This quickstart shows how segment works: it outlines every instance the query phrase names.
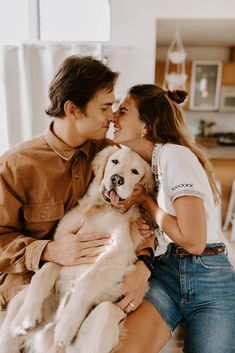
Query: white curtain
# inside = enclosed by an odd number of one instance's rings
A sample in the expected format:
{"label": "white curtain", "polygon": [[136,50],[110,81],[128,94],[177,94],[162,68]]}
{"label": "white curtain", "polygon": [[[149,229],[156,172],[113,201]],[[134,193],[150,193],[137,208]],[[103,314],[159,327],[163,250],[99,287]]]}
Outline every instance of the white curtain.
{"label": "white curtain", "polygon": [[1,57],[3,88],[3,93],[5,101],[5,109],[8,139],[10,147],[44,131],[50,121],[46,115],[45,110],[48,106],[48,86],[53,77],[56,70],[65,57],[73,54],[92,55],[99,58],[101,49],[98,45],[92,45],[88,46],[75,43],[57,44],[51,44],[23,44],[19,46],[6,46],[2,47]]}

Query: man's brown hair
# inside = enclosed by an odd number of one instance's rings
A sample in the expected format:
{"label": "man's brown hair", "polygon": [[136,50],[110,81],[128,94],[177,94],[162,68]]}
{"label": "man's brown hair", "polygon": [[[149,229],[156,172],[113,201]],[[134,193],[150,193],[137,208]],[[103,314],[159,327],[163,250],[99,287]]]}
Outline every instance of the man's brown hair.
{"label": "man's brown hair", "polygon": [[102,89],[107,89],[108,91],[112,91],[118,77],[118,73],[114,72],[100,61],[90,56],[82,56],[74,55],[65,59],[49,86],[49,93],[50,105],[46,112],[47,115],[54,117],[62,117],[65,115],[64,108],[64,103],[68,100],[70,100],[81,109],[85,111],[86,104],[95,96],[96,92]]}

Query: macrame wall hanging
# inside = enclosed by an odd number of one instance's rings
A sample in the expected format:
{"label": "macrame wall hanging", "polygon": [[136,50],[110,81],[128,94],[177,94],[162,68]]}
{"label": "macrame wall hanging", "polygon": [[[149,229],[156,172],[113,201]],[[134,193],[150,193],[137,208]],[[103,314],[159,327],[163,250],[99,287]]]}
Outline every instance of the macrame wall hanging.
{"label": "macrame wall hanging", "polygon": [[165,89],[174,90],[178,89],[185,90],[186,80],[187,80],[187,76],[185,72],[185,65],[186,53],[184,49],[181,37],[179,31],[177,30],[173,38],[167,51],[165,68],[164,81],[163,86],[164,84]]}

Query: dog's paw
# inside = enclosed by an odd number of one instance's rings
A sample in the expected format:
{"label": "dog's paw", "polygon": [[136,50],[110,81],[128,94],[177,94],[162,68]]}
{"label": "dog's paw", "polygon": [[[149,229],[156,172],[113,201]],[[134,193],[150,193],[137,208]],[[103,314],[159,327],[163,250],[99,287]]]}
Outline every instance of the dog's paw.
{"label": "dog's paw", "polygon": [[[56,344],[60,347],[67,346],[72,343],[77,334],[78,331],[86,315],[87,310],[87,306],[85,301],[82,296],[79,301],[76,296],[73,295],[65,308],[59,313],[59,317],[55,327],[55,340]],[[82,307],[81,302],[83,305]]]}
{"label": "dog's paw", "polygon": [[[78,316],[80,315],[74,315],[74,310],[72,311],[67,307],[61,314],[61,315],[55,327],[55,340],[56,344],[60,347],[67,346],[71,344],[76,336],[82,322],[82,317]],[[78,312],[77,309],[75,312]]]}
{"label": "dog's paw", "polygon": [[22,317],[20,316],[22,315],[17,315],[10,325],[10,330],[12,337],[15,337],[25,335],[27,334],[27,332],[33,329],[40,323],[41,323],[42,319],[41,313],[37,313],[36,310],[35,311],[27,314]]}
{"label": "dog's paw", "polygon": [[54,333],[54,339],[56,343],[59,347],[62,347],[67,346],[71,344],[76,335],[78,330],[77,327],[76,322],[72,322],[74,321],[71,318],[67,321],[66,319],[65,321],[60,319],[56,325]]}

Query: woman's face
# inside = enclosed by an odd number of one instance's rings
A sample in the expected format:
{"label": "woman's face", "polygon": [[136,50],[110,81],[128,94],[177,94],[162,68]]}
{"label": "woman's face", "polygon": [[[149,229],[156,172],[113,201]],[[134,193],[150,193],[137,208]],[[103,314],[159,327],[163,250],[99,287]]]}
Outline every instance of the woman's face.
{"label": "woman's face", "polygon": [[139,119],[139,113],[134,100],[129,96],[125,96],[121,102],[118,109],[114,114],[114,125],[115,129],[113,141],[116,143],[125,145],[130,147],[137,143],[144,136],[145,128],[145,123]]}

